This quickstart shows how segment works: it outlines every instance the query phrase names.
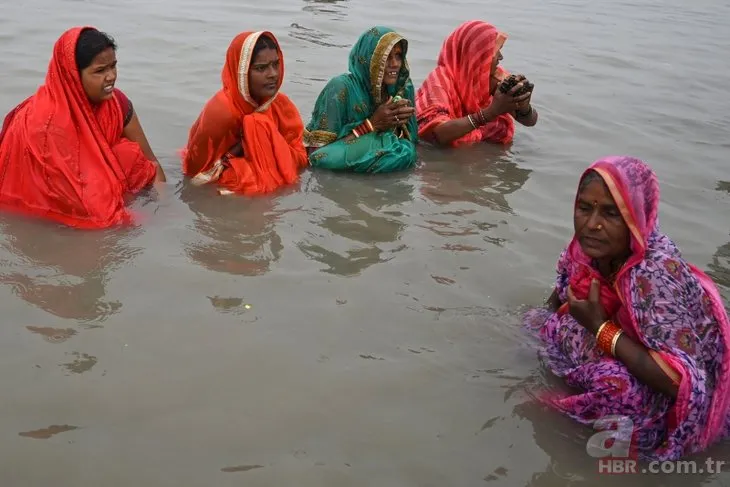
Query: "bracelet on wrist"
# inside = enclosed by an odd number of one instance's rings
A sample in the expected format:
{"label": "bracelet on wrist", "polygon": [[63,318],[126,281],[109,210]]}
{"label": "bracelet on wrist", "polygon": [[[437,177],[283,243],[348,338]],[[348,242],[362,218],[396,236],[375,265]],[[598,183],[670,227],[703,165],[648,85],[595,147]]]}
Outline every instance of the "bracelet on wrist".
{"label": "bracelet on wrist", "polygon": [[374,127],[372,123],[369,119],[367,119],[351,131],[357,139],[361,136],[374,131]]}
{"label": "bracelet on wrist", "polygon": [[596,342],[599,349],[607,355],[615,356],[615,350],[618,339],[623,332],[621,328],[612,322],[611,320],[608,320],[600,326],[596,336]]}

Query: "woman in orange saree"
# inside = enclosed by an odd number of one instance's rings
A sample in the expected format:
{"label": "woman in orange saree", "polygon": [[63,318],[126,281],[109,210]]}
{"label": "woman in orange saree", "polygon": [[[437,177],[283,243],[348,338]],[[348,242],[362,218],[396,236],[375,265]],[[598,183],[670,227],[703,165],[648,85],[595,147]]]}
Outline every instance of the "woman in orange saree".
{"label": "woman in orange saree", "polygon": [[283,55],[276,39],[271,32],[244,32],[235,37],[228,48],[225,64],[222,71],[222,88],[207,103],[190,130],[188,143],[183,152],[182,166],[184,174],[190,177],[196,186],[215,182],[219,187],[219,193],[252,195],[269,193],[282,186],[297,183],[300,170],[308,164],[307,155],[303,143],[303,123],[297,109],[288,97],[279,91],[284,77]]}
{"label": "woman in orange saree", "polygon": [[5,211],[49,219],[72,227],[94,229],[133,222],[133,218],[125,206],[125,197],[138,192],[155,181],[165,181],[165,176],[149,145],[129,99],[114,86],[117,78],[116,44],[109,36],[91,27],[76,27],[65,32],[56,42],[44,84],[6,116],[0,135],[0,208]]}

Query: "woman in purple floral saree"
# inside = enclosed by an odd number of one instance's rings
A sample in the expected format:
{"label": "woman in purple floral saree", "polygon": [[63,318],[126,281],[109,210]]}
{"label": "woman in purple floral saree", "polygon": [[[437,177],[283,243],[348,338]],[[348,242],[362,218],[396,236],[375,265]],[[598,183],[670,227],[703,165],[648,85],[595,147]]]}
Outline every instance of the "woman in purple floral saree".
{"label": "woman in purple floral saree", "polygon": [[716,287],[707,275],[684,260],[675,244],[658,230],[659,185],[654,172],[642,161],[628,157],[609,157],[596,162],[582,174],[574,208],[575,235],[558,260],[556,285],[546,308],[531,310],[525,316],[525,323],[541,340],[539,356],[547,368],[578,391],[571,395],[552,395],[545,400],[563,413],[583,424],[592,425],[596,420],[610,416],[628,417],[634,424],[632,448],[644,460],[672,460],[701,451],[730,435],[730,322]]}

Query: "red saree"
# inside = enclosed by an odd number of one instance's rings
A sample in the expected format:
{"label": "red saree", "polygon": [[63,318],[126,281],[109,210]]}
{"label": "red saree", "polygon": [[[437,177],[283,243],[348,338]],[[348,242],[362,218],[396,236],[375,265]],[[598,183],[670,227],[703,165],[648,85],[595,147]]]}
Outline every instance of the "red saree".
{"label": "red saree", "polygon": [[[239,193],[249,195],[269,193],[284,185],[293,184],[298,180],[299,170],[309,163],[303,143],[304,126],[297,109],[287,96],[279,92],[270,99],[260,105],[252,98],[248,89],[248,70],[252,60],[253,48],[261,35],[267,35],[276,43],[280,62],[279,89],[283,81],[284,69],[283,55],[274,36],[268,32],[244,32],[235,37],[227,51],[226,62],[222,72],[222,88],[207,103],[190,130],[188,143],[183,152],[182,167],[184,174],[192,178],[192,182],[199,185],[216,182],[221,188],[220,194]],[[225,164],[220,158],[241,139],[245,156],[230,158]]]}
{"label": "red saree", "polygon": [[[491,102],[492,96],[490,92],[490,70],[494,56],[508,37],[489,24],[481,21],[469,21],[461,25],[445,40],[439,55],[437,66],[426,78],[416,95],[416,106],[420,137],[427,141],[434,141],[431,132],[433,128],[447,121],[464,117],[488,106]],[[452,146],[466,145],[484,141],[506,144],[512,141],[514,133],[514,121],[510,115],[503,114],[493,121],[452,142]],[[502,77],[507,73],[498,67],[498,76]]]}
{"label": "red saree", "polygon": [[117,96],[93,106],[85,94],[75,60],[75,49],[82,27],[67,30],[56,42],[44,84],[30,97],[21,103],[6,116],[0,135],[0,209],[7,211],[45,218],[74,227],[92,229],[128,223],[133,220],[124,202],[124,193],[135,193],[152,182],[156,173],[156,166],[144,156],[138,144],[122,138],[124,115],[123,109]]}

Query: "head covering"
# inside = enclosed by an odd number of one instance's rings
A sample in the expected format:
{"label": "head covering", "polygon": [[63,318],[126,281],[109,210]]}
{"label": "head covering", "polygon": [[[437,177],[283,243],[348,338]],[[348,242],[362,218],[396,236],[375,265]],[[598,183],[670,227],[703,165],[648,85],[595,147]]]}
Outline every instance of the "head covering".
{"label": "head covering", "polygon": [[[209,100],[190,131],[187,147],[183,152],[183,171],[197,184],[216,182],[223,187],[221,193],[263,194],[297,181],[299,170],[308,164],[306,152],[302,143],[303,125],[298,111],[288,97],[279,91],[284,79],[284,57],[277,40],[270,31],[243,32],[233,39],[226,53],[226,61],[222,70],[222,88]],[[259,104],[250,93],[249,70],[252,63],[254,47],[262,36],[266,36],[275,43],[279,61],[279,76],[276,94]],[[233,157],[225,164],[220,158],[238,142],[243,142],[244,157]]]}
{"label": "head covering", "polygon": [[[388,97],[399,96],[410,101],[411,106],[415,106],[415,92],[410,76],[410,70],[407,60],[408,42],[404,37],[388,27],[376,26],[363,33],[352,48],[349,57],[349,72],[333,78],[324,88],[316,101],[312,116],[305,133],[305,145],[318,148],[323,147],[349,135],[353,129],[369,118]],[[311,156],[313,165],[335,169],[344,169],[362,172],[388,172],[412,167],[416,163],[417,124],[414,114],[402,128],[381,134],[371,134],[346,147],[328,147]],[[403,48],[403,61],[395,84],[386,87],[387,91],[383,94],[383,81],[389,55],[398,43]],[[379,137],[378,142],[373,142],[373,135]]]}
{"label": "head covering", "polygon": [[6,210],[50,219],[72,226],[83,228],[101,228],[133,221],[124,204],[124,194],[137,192],[152,182],[156,172],[156,165],[145,158],[138,144],[122,138],[124,114],[117,96],[92,106],[83,88],[75,60],[76,45],[81,32],[89,27],[76,27],[65,32],[55,44],[44,85],[7,115],[0,136],[0,207]]}
{"label": "head covering", "polygon": [[[619,299],[619,308],[614,318],[629,337],[645,346],[654,360],[679,387],[675,402],[637,381],[620,361],[594,358],[594,337],[586,337],[585,330],[567,313],[554,313],[542,325],[541,334],[547,343],[545,356],[556,374],[567,378],[570,384],[582,384],[585,392],[554,401],[561,410],[579,421],[590,423],[601,417],[617,414],[630,417],[636,430],[638,444],[651,451],[642,451],[642,456],[661,460],[674,459],[703,450],[730,432],[730,323],[717,288],[707,275],[683,259],[679,250],[669,237],[658,230],[659,185],[655,174],[649,166],[635,157],[605,157],[593,163],[580,180],[590,171],[598,173],[610,192],[630,232],[631,255],[617,274],[614,283],[606,284]],[[558,260],[556,289],[562,302],[567,300],[567,289],[570,284],[579,299],[585,299],[588,282],[598,274],[575,236]],[[608,383],[622,384],[613,394],[604,386]],[[575,292],[576,280],[583,281],[581,295]],[[653,409],[651,414],[646,413],[649,403]]]}
{"label": "head covering", "polygon": [[[490,91],[491,68],[494,57],[507,39],[507,35],[497,30],[494,26],[482,21],[472,20],[462,24],[445,39],[438,58],[437,66],[425,79],[416,96],[416,105],[418,113],[419,134],[423,137],[428,135],[433,128],[449,120],[461,118],[488,107],[492,99]],[[502,114],[497,119],[457,140],[452,144],[456,146],[482,141],[490,141],[505,144],[511,142],[514,132],[514,121],[510,115]],[[497,75],[500,79],[506,75],[505,70],[499,67]]]}
{"label": "head covering", "polygon": [[[226,53],[226,61],[221,74],[223,89],[230,103],[239,112],[244,115],[256,112],[263,112],[271,105],[276,98],[283,82],[285,71],[284,57],[277,39],[271,32],[265,31],[261,32],[244,32],[237,35],[232,41]],[[249,71],[253,58],[254,47],[262,35],[274,41],[279,59],[279,76],[276,93],[261,104],[254,100],[250,91]]]}
{"label": "head covering", "polygon": [[[398,96],[414,101],[414,91],[410,76],[410,70],[407,60],[408,43],[406,39],[388,27],[373,27],[361,35],[351,50],[349,57],[349,73],[333,78],[328,84],[318,98],[310,122],[307,127],[309,145],[320,146],[327,144],[347,135],[373,113],[381,105],[383,96],[382,85],[388,57],[392,49],[400,42],[403,47],[403,62],[395,84],[387,87],[389,96]],[[415,129],[415,116],[412,121]],[[411,135],[415,135],[415,131],[411,131]]]}

